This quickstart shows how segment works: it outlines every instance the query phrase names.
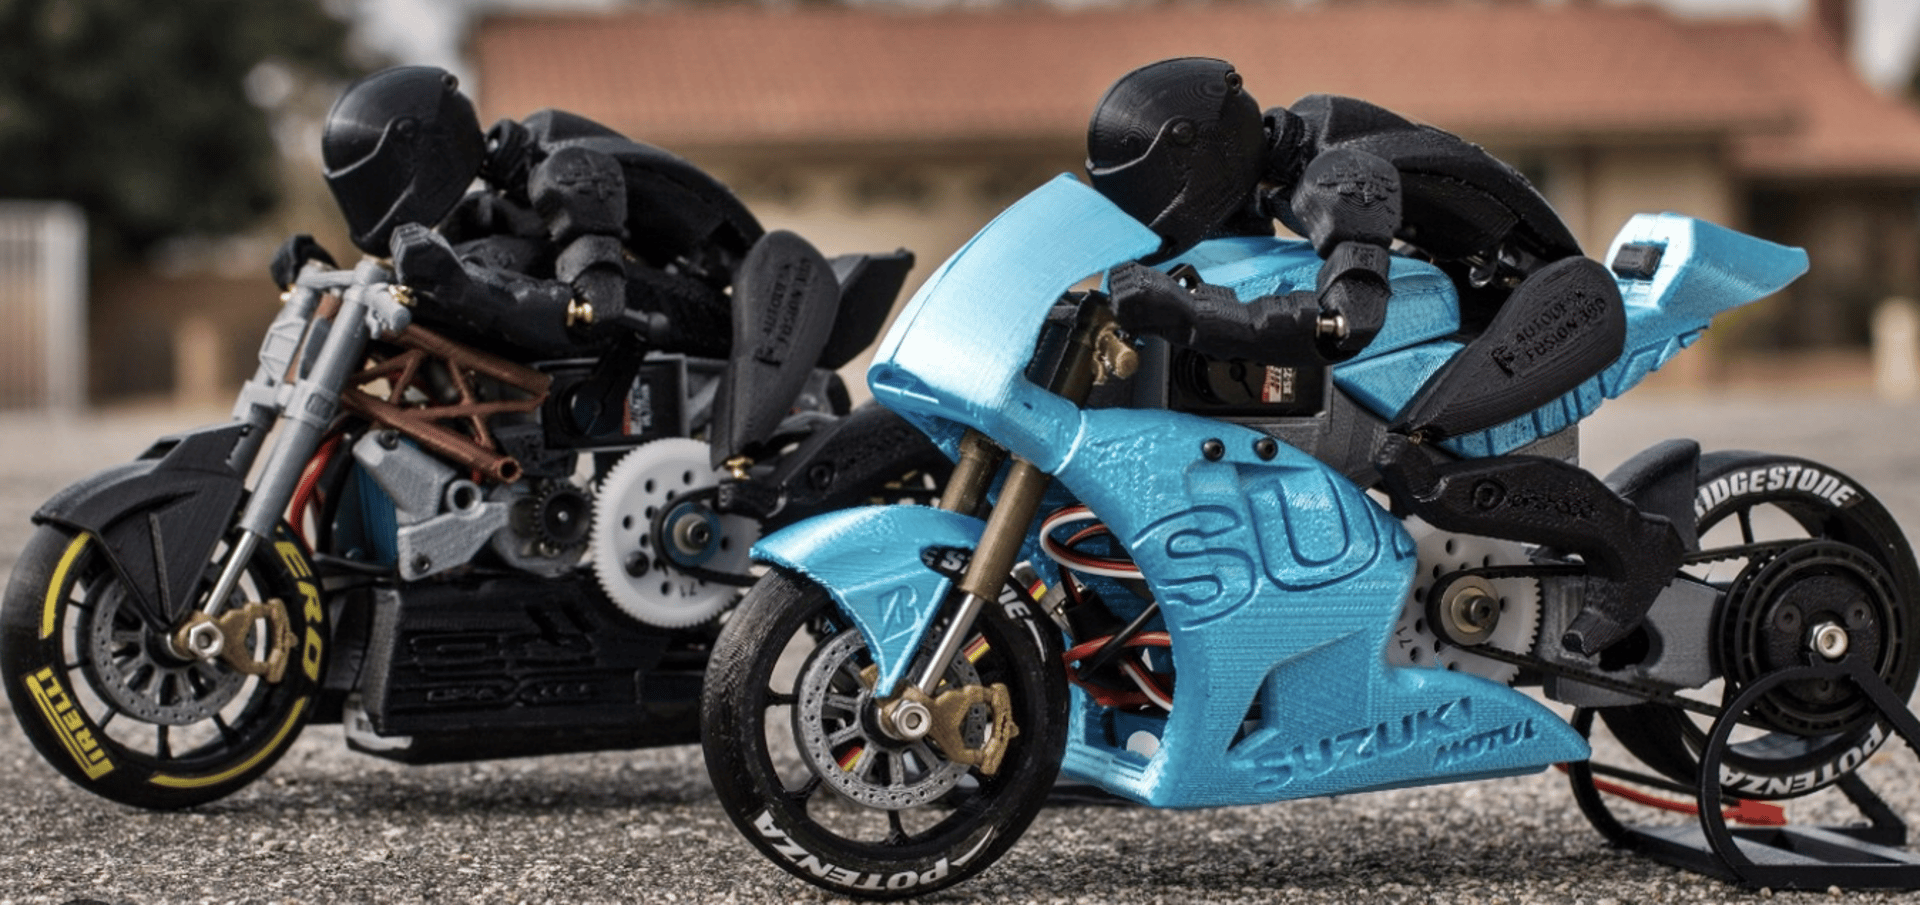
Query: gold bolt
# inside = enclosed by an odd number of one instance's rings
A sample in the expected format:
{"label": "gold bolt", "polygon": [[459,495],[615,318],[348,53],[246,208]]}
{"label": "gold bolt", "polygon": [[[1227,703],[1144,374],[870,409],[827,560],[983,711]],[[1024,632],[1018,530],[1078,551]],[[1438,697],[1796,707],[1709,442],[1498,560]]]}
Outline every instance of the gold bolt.
{"label": "gold bolt", "polygon": [[570,327],[582,324],[590,325],[595,321],[594,311],[590,303],[579,299],[574,299],[569,302],[566,311],[566,325]]}

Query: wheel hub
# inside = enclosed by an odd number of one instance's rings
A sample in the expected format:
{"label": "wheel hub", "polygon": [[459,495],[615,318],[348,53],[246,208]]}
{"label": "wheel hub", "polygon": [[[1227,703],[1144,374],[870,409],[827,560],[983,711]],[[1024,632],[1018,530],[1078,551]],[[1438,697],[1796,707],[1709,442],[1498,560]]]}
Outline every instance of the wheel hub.
{"label": "wheel hub", "polygon": [[1498,627],[1501,615],[1501,604],[1498,593],[1490,582],[1477,576],[1463,576],[1453,581],[1436,584],[1429,592],[1429,618],[1442,638],[1458,645],[1476,645],[1488,641]]}
{"label": "wheel hub", "polygon": [[[1853,657],[1864,658],[1865,665],[1885,678],[1901,659],[1897,603],[1886,570],[1856,548],[1832,541],[1811,541],[1749,565],[1731,584],[1720,634],[1727,675],[1736,685],[1745,685],[1770,672],[1816,662],[1834,662]],[[1874,718],[1871,703],[1850,683],[1821,679],[1788,683],[1762,700],[1754,712],[1772,728],[1807,736],[1849,731]]]}
{"label": "wheel hub", "polygon": [[1844,628],[1829,622],[1818,625],[1809,637],[1809,646],[1815,653],[1828,660],[1841,660],[1850,648],[1850,637]]}
{"label": "wheel hub", "polygon": [[[923,732],[919,738],[897,739],[881,725],[880,703],[874,699],[871,687],[876,671],[858,663],[866,645],[857,631],[843,631],[829,638],[809,655],[795,688],[797,699],[793,708],[794,733],[804,760],[829,788],[860,805],[885,810],[902,810],[929,804],[953,789],[968,772],[968,765],[941,755]],[[985,706],[974,706],[960,721],[960,735],[976,746],[990,738],[992,715]],[[961,658],[948,670],[947,680],[962,687],[979,687],[978,673]],[[938,713],[929,707],[927,728],[930,733]]]}
{"label": "wheel hub", "polygon": [[670,561],[681,567],[703,567],[721,551],[720,541],[724,531],[719,516],[706,506],[694,501],[682,501],[670,507],[662,523],[664,528],[659,546]]}
{"label": "wheel hub", "polygon": [[[117,709],[146,722],[177,726],[190,724],[212,717],[239,695],[249,676],[223,667],[219,661],[182,657],[175,653],[173,634],[147,630],[127,605],[127,594],[118,590],[104,595],[89,613],[82,633],[89,657],[87,666],[96,679],[91,684]],[[232,638],[223,631],[218,645],[226,656],[251,653],[257,633],[250,622]]]}

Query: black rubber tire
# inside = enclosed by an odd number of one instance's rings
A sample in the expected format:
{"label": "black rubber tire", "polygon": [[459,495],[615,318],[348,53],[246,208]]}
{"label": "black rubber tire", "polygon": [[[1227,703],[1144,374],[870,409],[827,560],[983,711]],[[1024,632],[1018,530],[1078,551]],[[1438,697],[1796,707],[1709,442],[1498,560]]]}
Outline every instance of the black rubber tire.
{"label": "black rubber tire", "polygon": [[[986,606],[974,629],[990,647],[973,665],[982,684],[1006,683],[1018,732],[994,777],[969,767],[956,785],[933,801],[894,812],[860,804],[836,792],[803,759],[786,758],[784,774],[768,732],[798,734],[793,695],[803,677],[775,677],[792,640],[812,644],[806,666],[845,633],[854,631],[822,588],[803,578],[776,568],[751,590],[721,633],[709,662],[703,698],[702,727],[707,768],[724,810],[745,836],[774,862],[795,875],[834,892],[869,898],[894,898],[924,894],[959,882],[983,870],[1013,845],[1045,802],[1059,770],[1066,739],[1066,693],[1058,630],[1025,598]],[[849,664],[871,663],[862,641],[844,657]],[[838,827],[866,819],[866,838],[851,838]],[[908,828],[908,819],[928,824]]]}
{"label": "black rubber tire", "polygon": [[[130,611],[117,621],[125,589],[95,537],[54,526],[41,526],[23,550],[0,604],[0,664],[15,717],[36,749],[56,769],[86,790],[125,805],[160,810],[183,808],[215,800],[244,787],[270,768],[295,740],[311,714],[325,664],[327,629],[318,584],[304,549],[282,525],[272,542],[260,545],[235,599],[284,602],[295,645],[280,682],[238,674],[222,661],[200,666],[156,658],[152,642],[127,639],[138,626]],[[142,717],[114,699],[100,685],[121,678],[119,695],[151,695],[157,705],[190,709]],[[98,666],[94,652],[104,644],[112,648],[108,656],[123,665]],[[206,711],[179,704],[182,687],[189,687]],[[93,619],[108,619],[100,630]]]}
{"label": "black rubber tire", "polygon": [[[1826,466],[1791,456],[1730,450],[1701,457],[1695,511],[1703,539],[1714,526],[1752,525],[1751,517],[1767,506],[1788,516],[1810,538],[1839,542],[1866,554],[1890,580],[1894,608],[1883,646],[1894,645],[1875,670],[1904,701],[1912,694],[1920,668],[1920,572],[1912,550],[1890,513],[1857,482]],[[1735,798],[1773,800],[1797,797],[1828,786],[1859,765],[1892,733],[1886,722],[1861,718],[1840,731],[1810,737],[1777,730],[1730,745],[1722,765],[1724,795]],[[1699,751],[1705,741],[1705,728],[1680,708],[1656,704],[1600,709],[1599,716],[1625,748],[1650,769],[1688,786],[1697,783]],[[1732,479],[1757,472],[1791,478],[1791,486],[1751,489]],[[1715,639],[1724,637],[1723,614],[1715,614]],[[1725,673],[1724,657],[1715,655],[1716,672]],[[1798,479],[1810,471],[1822,477],[1808,483]],[[1755,536],[1753,540],[1781,539]]]}

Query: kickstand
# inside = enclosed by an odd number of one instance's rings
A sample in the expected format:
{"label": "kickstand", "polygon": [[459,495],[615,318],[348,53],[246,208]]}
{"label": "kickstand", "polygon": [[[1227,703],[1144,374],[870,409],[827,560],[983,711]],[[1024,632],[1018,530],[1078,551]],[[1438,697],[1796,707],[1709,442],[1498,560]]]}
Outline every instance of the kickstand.
{"label": "kickstand", "polygon": [[[1850,660],[1837,664],[1794,667],[1766,674],[1739,692],[1713,724],[1701,753],[1698,787],[1687,790],[1698,803],[1698,824],[1674,826],[1630,826],[1622,823],[1607,808],[1594,778],[1596,772],[1624,773],[1584,762],[1567,765],[1574,795],[1587,820],[1613,844],[1676,867],[1757,888],[1812,890],[1838,888],[1920,889],[1920,856],[1905,850],[1907,826],[1855,771],[1845,774],[1834,784],[1868,821],[1866,827],[1791,826],[1729,829],[1718,775],[1735,725],[1770,691],[1783,683],[1823,679],[1851,682],[1864,693],[1897,734],[1915,751],[1920,753],[1920,720],[1878,676]],[[1593,711],[1582,709],[1573,714],[1573,727],[1584,734],[1591,730]],[[1667,785],[1648,776],[1648,784]]]}

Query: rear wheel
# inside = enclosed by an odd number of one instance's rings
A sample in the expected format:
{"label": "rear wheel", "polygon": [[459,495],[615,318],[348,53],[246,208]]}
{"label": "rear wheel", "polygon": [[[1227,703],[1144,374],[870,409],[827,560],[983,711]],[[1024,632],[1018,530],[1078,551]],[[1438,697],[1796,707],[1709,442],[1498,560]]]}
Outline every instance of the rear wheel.
{"label": "rear wheel", "polygon": [[[1726,698],[1770,673],[1818,659],[1856,658],[1906,700],[1920,671],[1920,640],[1913,636],[1920,618],[1920,573],[1910,546],[1885,508],[1854,481],[1823,465],[1792,457],[1746,452],[1724,452],[1702,457],[1695,505],[1703,551],[1727,554],[1691,570],[1724,590],[1715,623],[1715,662],[1728,688]],[[1759,700],[1727,750],[1721,766],[1724,794],[1747,799],[1789,799],[1829,785],[1860,765],[1891,733],[1862,691],[1848,681],[1788,682]],[[1599,712],[1616,738],[1645,765],[1677,781],[1694,784],[1708,728],[1704,720],[1672,706],[1645,704]],[[1766,544],[1765,552],[1744,549]]]}
{"label": "rear wheel", "polygon": [[[181,808],[221,798],[255,780],[285,752],[309,717],[321,673],[326,628],[317,584],[303,550],[283,525],[250,561],[217,629],[231,651],[207,661],[180,655],[175,633],[150,626],[96,538],[60,527],[42,526],[24,549],[0,606],[0,666],[15,715],[36,749],[54,767],[85,789],[123,804],[155,809]],[[277,675],[267,669],[277,650],[281,658]]]}
{"label": "rear wheel", "polygon": [[949,666],[942,690],[1005,687],[1005,704],[971,703],[961,721],[965,748],[985,748],[1009,717],[1013,730],[997,770],[967,763],[929,738],[900,743],[879,729],[871,687],[875,670],[865,642],[820,586],[778,568],[752,589],[725,627],[708,666],[703,711],[703,735],[708,769],[725,811],[754,845],[788,872],[835,892],[882,898],[921,894],[959,882],[987,867],[1015,842],[1043,804],[1059,769],[1065,741],[1065,693],[1058,633],[1024,597],[986,607],[975,625],[975,636]]}

